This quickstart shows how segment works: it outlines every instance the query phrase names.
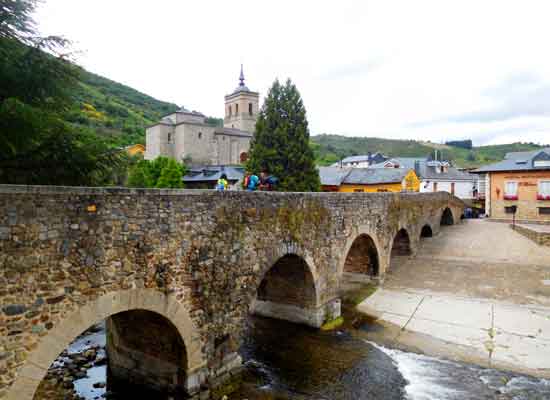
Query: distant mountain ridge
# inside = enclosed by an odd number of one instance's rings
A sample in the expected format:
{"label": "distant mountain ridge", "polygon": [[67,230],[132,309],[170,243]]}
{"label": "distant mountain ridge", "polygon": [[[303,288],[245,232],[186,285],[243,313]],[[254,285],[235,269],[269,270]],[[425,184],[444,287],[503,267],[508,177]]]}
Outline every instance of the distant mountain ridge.
{"label": "distant mountain ridge", "polygon": [[463,148],[422,141],[389,139],[369,137],[350,137],[328,134],[323,134],[310,137],[315,152],[317,163],[321,165],[330,165],[348,156],[379,152],[389,157],[434,157],[437,149],[439,159],[452,161],[457,167],[472,168],[502,160],[505,154],[509,152],[537,150],[544,147],[533,143],[519,143],[474,147],[470,150]]}

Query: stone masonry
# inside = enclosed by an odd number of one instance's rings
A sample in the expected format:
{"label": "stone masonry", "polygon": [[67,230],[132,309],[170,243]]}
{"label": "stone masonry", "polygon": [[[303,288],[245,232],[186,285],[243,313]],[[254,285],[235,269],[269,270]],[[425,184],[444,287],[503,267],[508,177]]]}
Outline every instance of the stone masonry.
{"label": "stone masonry", "polygon": [[[427,194],[269,193],[103,188],[36,187],[0,186],[0,399],[30,400],[51,363],[75,337],[95,323],[108,319],[109,339],[118,358],[111,367],[118,368],[118,377],[124,377],[137,357],[160,366],[161,374],[156,381],[178,386],[192,395],[197,395],[230,378],[241,362],[237,352],[247,315],[254,312],[317,326],[339,315],[339,287],[348,253],[357,237],[368,237],[376,250],[369,249],[368,257],[353,256],[359,260],[378,259],[373,270],[382,281],[388,267],[395,237],[402,228],[408,233],[412,255],[416,252],[422,227],[428,225],[437,235],[444,210],[448,208],[458,223],[464,206],[461,201],[444,192]],[[131,331],[144,335],[171,330],[164,338],[128,337]],[[138,321],[142,328],[131,330],[132,321]],[[294,280],[296,293],[284,277]],[[154,349],[147,349],[144,343],[153,344]]]}

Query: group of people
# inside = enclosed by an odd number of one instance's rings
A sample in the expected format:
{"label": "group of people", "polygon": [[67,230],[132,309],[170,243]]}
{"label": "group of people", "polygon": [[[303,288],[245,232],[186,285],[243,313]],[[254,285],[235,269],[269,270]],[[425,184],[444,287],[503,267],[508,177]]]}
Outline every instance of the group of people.
{"label": "group of people", "polygon": [[259,190],[266,191],[270,191],[274,190],[277,184],[277,178],[271,175],[269,175],[265,172],[261,172],[259,178],[255,173],[245,175],[243,182],[243,187],[245,190],[252,191]]}
{"label": "group of people", "polygon": [[[254,191],[258,190],[265,191],[270,191],[274,190],[276,186],[278,181],[276,177],[269,175],[265,172],[261,172],[259,176],[253,173],[251,174],[246,174],[242,182],[243,188],[248,191]],[[221,191],[227,190],[229,186],[229,182],[226,174],[222,174],[218,180],[216,186],[216,190]]]}

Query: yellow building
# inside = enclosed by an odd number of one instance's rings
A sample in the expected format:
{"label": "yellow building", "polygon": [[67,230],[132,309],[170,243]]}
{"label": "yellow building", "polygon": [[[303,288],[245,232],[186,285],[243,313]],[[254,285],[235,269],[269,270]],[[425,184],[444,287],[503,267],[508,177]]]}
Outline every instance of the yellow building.
{"label": "yellow building", "polygon": [[130,156],[134,156],[138,154],[142,155],[143,156],[145,152],[146,149],[144,145],[140,144],[135,144],[133,145],[132,145],[125,147],[125,149]]}
{"label": "yellow building", "polygon": [[401,192],[405,191],[418,192],[420,185],[420,180],[413,169],[393,168],[351,168],[329,167],[322,167],[319,169],[322,187],[322,191],[343,192]]}

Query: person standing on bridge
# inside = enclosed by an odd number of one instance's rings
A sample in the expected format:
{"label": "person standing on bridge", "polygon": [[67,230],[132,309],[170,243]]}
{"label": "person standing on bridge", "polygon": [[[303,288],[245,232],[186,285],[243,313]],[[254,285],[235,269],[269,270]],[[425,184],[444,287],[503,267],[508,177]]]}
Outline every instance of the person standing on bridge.
{"label": "person standing on bridge", "polygon": [[228,184],[227,176],[225,173],[221,175],[217,182],[216,189],[219,191],[223,191],[227,190]]}
{"label": "person standing on bridge", "polygon": [[255,191],[257,188],[259,183],[259,179],[257,175],[253,173],[251,174],[246,176],[243,182],[245,187],[247,191]]}

